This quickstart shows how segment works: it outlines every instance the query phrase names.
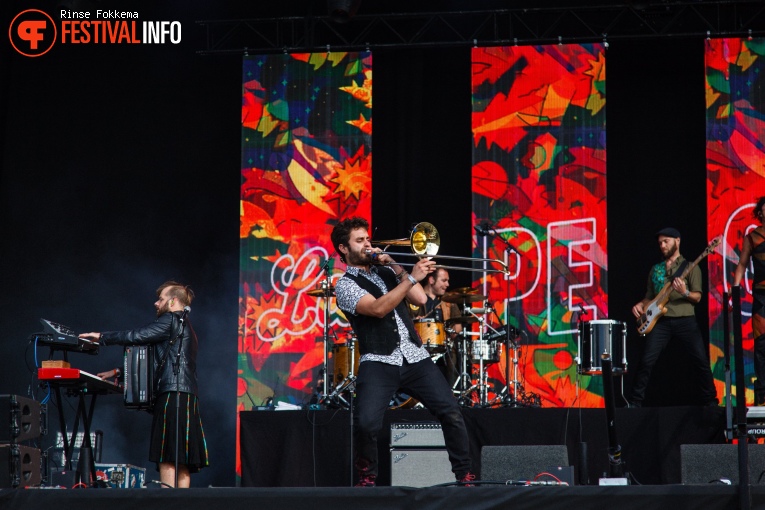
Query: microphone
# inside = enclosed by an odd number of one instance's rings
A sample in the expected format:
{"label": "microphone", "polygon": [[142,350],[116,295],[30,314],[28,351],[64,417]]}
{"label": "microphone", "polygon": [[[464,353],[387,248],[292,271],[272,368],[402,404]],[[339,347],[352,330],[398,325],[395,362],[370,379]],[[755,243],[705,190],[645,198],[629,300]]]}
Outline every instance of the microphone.
{"label": "microphone", "polygon": [[371,260],[373,264],[381,264],[379,260],[379,255],[381,254],[370,249],[366,249],[365,252],[370,255]]}
{"label": "microphone", "polygon": [[183,310],[184,312],[184,314],[186,314],[190,313],[191,309],[189,305],[185,306]]}
{"label": "microphone", "polygon": [[489,225],[488,224],[484,222],[479,225],[475,225],[474,228],[480,237],[481,236],[486,236],[490,235],[489,229]]}

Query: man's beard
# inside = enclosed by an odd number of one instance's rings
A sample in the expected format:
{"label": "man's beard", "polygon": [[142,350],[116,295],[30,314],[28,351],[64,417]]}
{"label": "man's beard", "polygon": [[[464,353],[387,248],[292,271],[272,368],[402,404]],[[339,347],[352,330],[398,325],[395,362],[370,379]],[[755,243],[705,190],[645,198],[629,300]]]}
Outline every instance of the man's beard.
{"label": "man's beard", "polygon": [[167,303],[166,303],[157,309],[157,317],[158,317],[169,311],[169,307]]}
{"label": "man's beard", "polygon": [[365,253],[362,251],[356,252],[350,249],[347,258],[348,265],[359,266],[364,266],[370,264],[372,259],[370,254]]}
{"label": "man's beard", "polygon": [[668,250],[666,256],[665,254],[665,259],[670,259],[677,252],[678,248],[678,247],[677,243],[673,243],[673,244]]}

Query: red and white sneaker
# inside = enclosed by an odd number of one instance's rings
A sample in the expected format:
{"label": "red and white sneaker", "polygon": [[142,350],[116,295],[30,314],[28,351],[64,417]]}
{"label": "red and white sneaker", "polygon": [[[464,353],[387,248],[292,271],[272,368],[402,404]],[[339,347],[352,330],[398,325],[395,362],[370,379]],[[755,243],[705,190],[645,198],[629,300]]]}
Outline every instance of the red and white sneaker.
{"label": "red and white sneaker", "polygon": [[358,482],[356,483],[355,487],[376,487],[376,475],[372,474],[368,474],[360,477]]}
{"label": "red and white sneaker", "polygon": [[458,478],[458,482],[462,485],[468,487],[473,487],[476,485],[471,482],[474,482],[476,479],[475,475],[471,472],[469,471],[462,476],[463,477]]}

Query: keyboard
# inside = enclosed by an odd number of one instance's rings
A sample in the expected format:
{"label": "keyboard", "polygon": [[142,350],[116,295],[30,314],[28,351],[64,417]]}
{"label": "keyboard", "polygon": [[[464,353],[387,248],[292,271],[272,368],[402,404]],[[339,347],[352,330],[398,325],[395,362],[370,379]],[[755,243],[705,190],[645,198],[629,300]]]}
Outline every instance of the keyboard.
{"label": "keyboard", "polygon": [[61,386],[77,388],[88,393],[98,393],[102,394],[123,393],[123,388],[119,385],[107,380],[103,380],[93,374],[74,368],[59,368],[43,367],[38,369],[38,380],[57,384]]}
{"label": "keyboard", "polygon": [[39,344],[62,350],[92,354],[98,354],[99,344],[88,340],[79,338],[77,333],[71,328],[65,325],[41,318],[40,321],[43,326],[43,333],[37,337]]}

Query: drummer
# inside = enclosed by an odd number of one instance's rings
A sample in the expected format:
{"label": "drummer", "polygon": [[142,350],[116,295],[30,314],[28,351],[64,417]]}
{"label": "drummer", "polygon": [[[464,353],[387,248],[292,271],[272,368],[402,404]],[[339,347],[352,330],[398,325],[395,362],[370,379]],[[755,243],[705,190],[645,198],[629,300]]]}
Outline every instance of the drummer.
{"label": "drummer", "polygon": [[[449,303],[441,301],[449,286],[449,274],[447,270],[440,267],[426,277],[421,283],[427,297],[426,305],[418,306],[409,303],[410,314],[414,319],[423,318],[433,319],[437,322],[444,322],[462,316],[458,305],[454,303]],[[453,341],[462,331],[462,325],[454,323],[447,331],[449,338],[444,356],[439,357],[435,362],[451,386],[455,383],[459,375],[456,363],[457,342]]]}

